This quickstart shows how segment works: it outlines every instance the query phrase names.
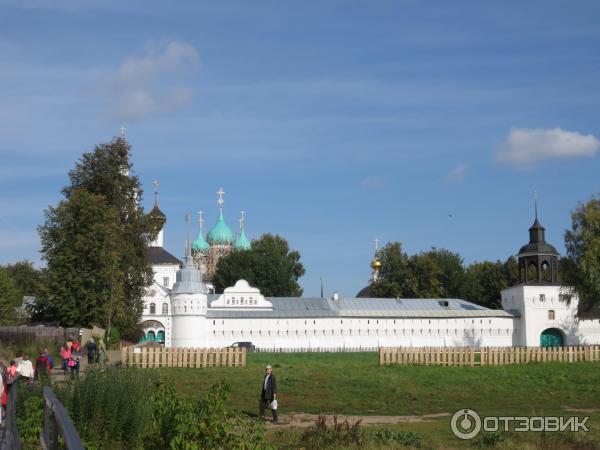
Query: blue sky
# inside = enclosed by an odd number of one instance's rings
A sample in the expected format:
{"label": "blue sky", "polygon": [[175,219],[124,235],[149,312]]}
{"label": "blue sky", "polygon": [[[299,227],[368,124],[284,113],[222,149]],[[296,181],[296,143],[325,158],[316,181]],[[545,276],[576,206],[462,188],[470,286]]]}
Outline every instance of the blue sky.
{"label": "blue sky", "polygon": [[247,211],[247,234],[254,238],[266,232],[282,234],[301,255],[307,271],[301,281],[307,295],[319,294],[319,277],[324,279],[326,291],[352,295],[368,282],[374,239],[401,242],[409,254],[437,246],[459,252],[468,261],[508,258],[525,242],[533,216],[533,190],[539,192],[540,214],[549,241],[564,251],[563,234],[575,206],[600,190],[599,130],[600,104],[600,3],[592,1],[456,2],[383,1],[121,2],[86,0],[0,0],[0,264],[26,258],[41,263],[36,226],[43,221],[43,209],[58,201],[69,170],[81,153],[116,136],[123,125],[133,149],[133,163],[146,191],[145,206],[151,206],[152,179],[160,179],[160,206],[168,216],[165,247],[181,256],[186,229],[183,217],[188,212],[206,211],[207,230],[217,218],[216,190],[225,189],[225,218],[235,230],[240,209]]}

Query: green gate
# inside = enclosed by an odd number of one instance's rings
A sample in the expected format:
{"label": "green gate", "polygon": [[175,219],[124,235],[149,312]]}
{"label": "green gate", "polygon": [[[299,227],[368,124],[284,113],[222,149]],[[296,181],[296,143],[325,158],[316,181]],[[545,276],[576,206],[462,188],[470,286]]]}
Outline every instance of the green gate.
{"label": "green gate", "polygon": [[563,333],[559,330],[555,328],[550,328],[543,331],[540,337],[540,347],[560,347],[564,346],[564,340]]}

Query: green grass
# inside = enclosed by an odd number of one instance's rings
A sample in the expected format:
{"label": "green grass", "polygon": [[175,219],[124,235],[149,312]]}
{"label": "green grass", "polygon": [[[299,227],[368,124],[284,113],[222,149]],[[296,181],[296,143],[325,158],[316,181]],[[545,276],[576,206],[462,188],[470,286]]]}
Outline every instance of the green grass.
{"label": "green grass", "polygon": [[226,381],[232,388],[232,405],[252,413],[256,409],[265,364],[272,364],[277,378],[279,403],[282,412],[292,412],[369,415],[419,415],[435,413],[452,413],[461,408],[471,408],[483,414],[522,415],[560,413],[566,414],[563,407],[600,408],[600,364],[579,363],[575,364],[552,363],[491,367],[379,366],[377,353],[314,353],[296,354],[274,353],[250,353],[247,368],[159,369],[161,379],[174,381],[179,392],[199,396],[218,380]]}
{"label": "green grass", "polygon": [[[274,353],[249,353],[247,368],[159,369],[161,379],[174,381],[179,392],[198,397],[220,379],[232,387],[231,405],[255,415],[265,364],[272,364],[277,378],[280,413],[344,414],[364,416],[371,415],[419,415],[439,413],[453,413],[459,409],[472,408],[483,416],[589,415],[590,433],[502,433],[502,441],[490,445],[482,436],[465,442],[453,436],[450,430],[450,417],[442,417],[421,422],[402,423],[384,426],[395,431],[414,432],[422,436],[421,448],[441,449],[488,448],[511,450],[521,449],[588,450],[600,448],[600,364],[592,363],[542,363],[523,365],[488,367],[389,366],[380,368],[376,353],[312,353],[296,354]],[[282,425],[281,429],[269,432],[269,438],[279,449],[298,448],[303,431]],[[565,411],[564,407],[599,410],[593,413]],[[370,433],[383,426],[371,426]],[[382,447],[369,444],[366,449]],[[397,445],[388,448],[407,448]]]}

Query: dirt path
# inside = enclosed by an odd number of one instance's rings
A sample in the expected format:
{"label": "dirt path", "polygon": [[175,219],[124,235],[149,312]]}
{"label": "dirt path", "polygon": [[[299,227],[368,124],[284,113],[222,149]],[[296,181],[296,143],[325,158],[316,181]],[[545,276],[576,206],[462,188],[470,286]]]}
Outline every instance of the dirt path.
{"label": "dirt path", "polygon": [[[351,425],[360,420],[362,425],[381,425],[403,423],[430,422],[445,417],[451,416],[451,413],[438,413],[419,416],[415,415],[399,416],[369,415],[362,416],[356,415],[337,415],[338,424],[347,420]],[[294,414],[280,414],[278,424],[267,421],[267,428],[271,429],[275,429],[282,426],[287,426],[301,428],[305,428],[314,425],[319,416],[315,414],[298,413]],[[327,415],[326,420],[328,425],[334,425],[334,415]]]}

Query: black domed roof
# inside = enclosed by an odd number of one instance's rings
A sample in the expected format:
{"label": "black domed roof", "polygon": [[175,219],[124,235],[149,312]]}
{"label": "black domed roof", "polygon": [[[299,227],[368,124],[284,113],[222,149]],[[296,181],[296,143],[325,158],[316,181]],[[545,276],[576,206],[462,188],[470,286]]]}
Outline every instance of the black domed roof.
{"label": "black domed roof", "polygon": [[529,234],[530,238],[529,243],[521,247],[519,251],[519,255],[532,254],[545,254],[558,255],[556,248],[545,242],[545,229],[539,221],[536,214],[534,222],[529,229]]}
{"label": "black domed roof", "polygon": [[519,255],[528,254],[547,254],[558,255],[558,252],[555,247],[545,242],[531,242],[521,247],[519,251]]}
{"label": "black domed roof", "polygon": [[159,208],[157,203],[155,203],[153,209],[148,213],[148,217],[157,220],[164,222],[166,222],[166,216]]}
{"label": "black domed roof", "polygon": [[166,216],[160,209],[158,203],[158,192],[154,191],[154,204],[152,210],[146,215],[150,218],[156,220],[161,223],[164,224],[166,221]]}
{"label": "black domed roof", "polygon": [[356,294],[356,298],[370,298],[370,285],[363,288]]}

